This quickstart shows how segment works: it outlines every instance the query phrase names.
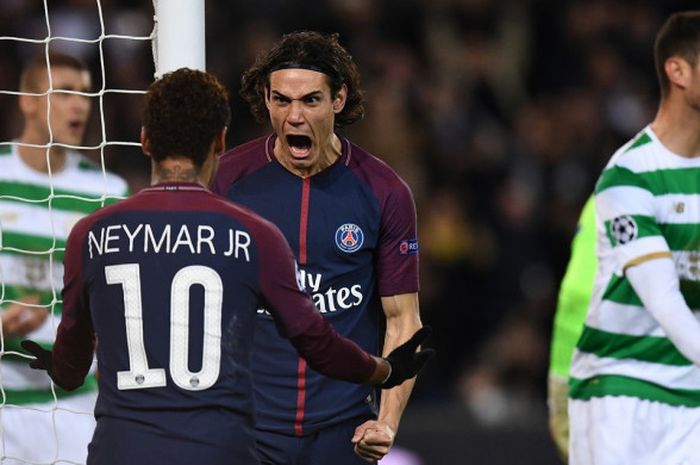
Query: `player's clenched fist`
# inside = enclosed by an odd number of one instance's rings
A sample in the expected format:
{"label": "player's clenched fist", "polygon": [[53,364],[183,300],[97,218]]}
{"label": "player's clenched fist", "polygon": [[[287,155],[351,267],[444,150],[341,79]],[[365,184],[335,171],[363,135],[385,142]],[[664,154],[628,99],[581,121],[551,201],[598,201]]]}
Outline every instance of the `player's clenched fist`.
{"label": "player's clenched fist", "polygon": [[387,424],[374,420],[370,420],[357,427],[354,435],[351,441],[354,445],[354,450],[360,457],[369,462],[375,462],[381,460],[389,451],[393,444],[396,432]]}

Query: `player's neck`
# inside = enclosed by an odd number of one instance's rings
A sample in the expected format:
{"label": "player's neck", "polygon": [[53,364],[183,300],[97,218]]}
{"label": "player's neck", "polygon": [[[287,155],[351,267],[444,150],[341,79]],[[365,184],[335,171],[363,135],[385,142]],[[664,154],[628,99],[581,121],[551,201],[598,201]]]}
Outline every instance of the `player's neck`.
{"label": "player's neck", "polygon": [[691,108],[685,104],[677,104],[668,101],[661,104],[654,120],[651,125],[651,128],[664,146],[677,155],[688,158],[700,157],[700,113],[697,109]]}
{"label": "player's neck", "polygon": [[[17,146],[19,156],[23,163],[33,170],[43,173],[49,173],[49,171],[54,174],[60,172],[66,166],[67,156],[66,148],[53,146],[48,150],[48,157],[47,154],[47,149],[43,147],[32,147],[24,145]],[[43,145],[41,143],[36,142],[29,138],[23,136],[19,141],[22,144],[28,144]]]}
{"label": "player's neck", "polygon": [[159,162],[152,162],[151,185],[170,182],[186,182],[197,183],[204,186],[207,184],[200,179],[201,169],[196,167],[192,161],[181,157],[176,158],[168,158]]}

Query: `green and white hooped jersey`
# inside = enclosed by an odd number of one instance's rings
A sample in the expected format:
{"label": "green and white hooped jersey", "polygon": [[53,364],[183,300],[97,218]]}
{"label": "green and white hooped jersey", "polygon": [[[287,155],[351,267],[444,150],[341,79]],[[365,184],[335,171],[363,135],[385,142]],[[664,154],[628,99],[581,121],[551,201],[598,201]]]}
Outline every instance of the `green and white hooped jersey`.
{"label": "green and white hooped jersey", "polygon": [[680,289],[687,304],[700,319],[700,158],[689,159],[674,154],[662,145],[649,126],[615,153],[598,181],[596,188],[596,223],[599,266],[596,275],[594,291],[584,329],[575,351],[570,373],[570,398],[586,400],[595,397],[625,395],[669,404],[700,407],[700,367],[694,365],[679,352],[650,313],[645,309],[623,273],[627,267],[660,257],[672,257],[680,282]]}
{"label": "green and white hooped jersey", "polygon": [[[112,203],[129,194],[125,180],[110,173],[104,173],[102,169],[78,153],[69,151],[66,166],[61,171],[50,176],[31,169],[19,158],[16,145],[0,146],[0,309],[4,310],[10,303],[30,294],[40,294],[40,304],[47,306],[51,315],[41,327],[25,336],[49,347],[53,341],[61,313],[61,291],[63,284],[63,255],[68,234],[77,221],[104,205]],[[0,387],[4,392],[8,405],[52,401],[49,378],[42,372],[28,368],[28,359],[18,356],[20,340],[5,337],[1,342],[3,351],[1,360],[2,382]],[[89,376],[80,392],[96,388],[95,379]],[[66,394],[57,389],[57,395]]]}

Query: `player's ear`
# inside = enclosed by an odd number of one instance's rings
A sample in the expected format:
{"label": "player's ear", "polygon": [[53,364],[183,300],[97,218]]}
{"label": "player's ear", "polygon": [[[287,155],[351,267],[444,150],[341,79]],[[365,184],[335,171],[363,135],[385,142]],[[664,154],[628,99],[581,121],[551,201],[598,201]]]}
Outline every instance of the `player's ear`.
{"label": "player's ear", "polygon": [[347,100],[347,96],[348,92],[347,85],[343,84],[340,90],[336,94],[332,103],[332,108],[334,113],[340,113],[343,109]]}
{"label": "player's ear", "polygon": [[148,157],[152,156],[151,155],[150,150],[150,143],[147,136],[146,131],[144,127],[141,128],[140,136],[140,140],[142,148],[143,153]]}
{"label": "player's ear", "polygon": [[684,89],[687,87],[692,76],[692,68],[688,62],[680,56],[674,55],[667,59],[664,64],[664,69],[671,84]]}
{"label": "player's ear", "polygon": [[217,156],[223,152],[225,148],[225,140],[228,128],[227,126],[224,126],[220,132],[216,137],[214,141],[214,152]]}
{"label": "player's ear", "polygon": [[38,102],[37,101],[37,97],[28,95],[20,95],[18,101],[19,108],[23,115],[29,115],[33,114],[36,110]]}

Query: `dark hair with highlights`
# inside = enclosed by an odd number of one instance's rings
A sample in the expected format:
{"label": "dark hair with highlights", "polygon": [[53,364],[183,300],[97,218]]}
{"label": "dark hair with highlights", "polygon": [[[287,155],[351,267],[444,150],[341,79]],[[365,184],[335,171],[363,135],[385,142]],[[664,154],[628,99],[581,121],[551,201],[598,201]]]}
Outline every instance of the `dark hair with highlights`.
{"label": "dark hair with highlights", "polygon": [[697,63],[700,52],[700,11],[687,11],[673,14],[666,21],[657,34],[654,46],[654,56],[656,71],[660,87],[661,97],[665,98],[670,90],[670,81],[665,70],[665,61],[672,56],[679,56],[694,68]]}
{"label": "dark hair with highlights", "polygon": [[157,162],[174,155],[183,156],[192,160],[197,167],[201,167],[205,160],[214,138],[224,127],[228,126],[231,116],[226,89],[214,76],[206,72],[184,68],[166,74],[151,84],[145,96],[145,106],[143,114],[143,126],[150,145],[150,154],[153,160]]}
{"label": "dark hair with highlights", "polygon": [[270,50],[259,55],[254,64],[242,75],[240,95],[249,105],[252,113],[259,122],[265,122],[268,116],[265,100],[265,93],[270,83],[270,74],[273,70],[283,68],[285,64],[298,64],[321,70],[327,77],[333,98],[345,84],[349,93],[343,110],[335,116],[335,127],[337,128],[352,124],[364,117],[364,100],[363,93],[360,89],[360,78],[358,69],[351,56],[339,43],[339,34],[323,34],[312,31],[298,31],[284,35]]}

